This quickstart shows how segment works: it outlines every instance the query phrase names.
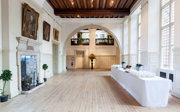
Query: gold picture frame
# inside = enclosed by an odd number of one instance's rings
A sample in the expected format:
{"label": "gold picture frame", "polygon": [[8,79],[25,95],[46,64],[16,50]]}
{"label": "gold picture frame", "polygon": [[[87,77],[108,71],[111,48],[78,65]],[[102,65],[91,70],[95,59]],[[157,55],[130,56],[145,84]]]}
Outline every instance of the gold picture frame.
{"label": "gold picture frame", "polygon": [[57,41],[59,41],[59,31],[57,29],[53,28],[53,39]]}
{"label": "gold picture frame", "polygon": [[39,13],[37,12],[27,4],[23,4],[23,11],[22,26],[22,35],[31,39],[37,40],[37,35],[38,25]]}
{"label": "gold picture frame", "polygon": [[43,23],[43,40],[48,41],[50,40],[50,33],[51,25],[45,21]]}

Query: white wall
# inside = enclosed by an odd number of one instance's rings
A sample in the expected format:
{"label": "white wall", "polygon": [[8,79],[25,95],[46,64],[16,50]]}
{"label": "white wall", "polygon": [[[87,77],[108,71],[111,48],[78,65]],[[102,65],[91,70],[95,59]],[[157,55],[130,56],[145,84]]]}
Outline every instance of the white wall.
{"label": "white wall", "polygon": [[128,55],[129,51],[128,50],[129,47],[128,42],[128,31],[129,33],[128,28],[128,21],[127,19],[124,23],[124,40],[123,38],[124,42],[124,55]]}
{"label": "white wall", "polygon": [[139,15],[141,12],[141,6],[139,6],[135,11],[131,13],[130,18],[130,37],[129,42],[130,40],[129,44],[130,43],[129,47],[130,47],[129,51],[130,65],[132,65],[134,68],[138,62],[137,61],[137,53],[138,39],[138,19]]}
{"label": "white wall", "polygon": [[[30,6],[31,7],[35,9],[40,15],[39,20],[38,33],[38,37],[37,41],[42,42],[42,45],[40,49],[40,81],[42,81],[43,75],[42,64],[48,64],[49,68],[47,71],[47,77],[49,77],[53,76],[53,71],[52,66],[53,68],[52,60],[53,56],[52,51],[52,46],[53,32],[53,28],[55,28],[59,30],[60,32],[61,28],[57,23],[56,23],[54,18],[53,18],[47,14],[45,10],[38,5],[33,2],[29,0],[4,0],[2,1],[6,4],[8,4],[2,8],[8,8],[4,14],[7,14],[7,18],[4,17],[3,23],[4,22],[8,27],[6,28],[8,29],[3,31],[4,37],[3,37],[9,46],[3,45],[4,50],[8,53],[9,57],[7,60],[6,58],[4,54],[3,59],[4,59],[8,61],[3,63],[3,69],[9,69],[11,70],[13,74],[12,80],[10,83],[10,87],[9,85],[11,97],[13,97],[17,95],[19,93],[18,88],[18,83],[17,69],[16,52],[16,47],[18,44],[16,37],[22,37],[21,33],[22,19],[22,4],[25,3],[29,4]],[[51,26],[50,42],[44,41],[42,36],[43,30],[43,22],[44,20],[48,22]],[[7,64],[9,60],[9,65],[7,65]],[[3,29],[5,26],[4,24]],[[9,36],[7,35],[8,33],[9,35]]]}
{"label": "white wall", "polygon": [[148,3],[146,1],[143,5],[142,3],[142,7],[141,18],[142,22],[141,26],[142,24],[141,30],[142,28],[141,32],[142,30],[141,45],[141,58],[142,56],[141,61],[141,65],[142,63],[145,67],[145,70],[147,65],[148,65],[148,53],[147,55],[148,51],[148,9],[149,11],[148,7]]}
{"label": "white wall", "polygon": [[128,18],[125,22],[124,20],[123,27],[124,25],[123,34],[123,61],[127,63],[129,63],[129,41],[128,43],[129,37],[128,39],[129,35],[129,33],[128,29],[129,31],[128,26],[128,21],[129,23]]}
{"label": "white wall", "polygon": [[[1,75],[2,69],[2,24],[1,22],[2,18],[1,20],[2,15],[1,17],[2,13],[2,9],[1,8],[2,8],[1,4],[2,6],[2,1],[0,0],[0,73]],[[2,89],[2,82],[0,80],[0,89]]]}
{"label": "white wall", "polygon": [[173,95],[175,95],[175,96],[180,98],[180,37],[179,39],[180,35],[179,31],[180,27],[180,20],[179,22],[180,18],[180,12],[179,14],[180,6],[180,0],[175,0],[175,39],[174,43],[175,41],[174,50],[174,70],[175,76],[174,76],[175,78],[173,86]]}
{"label": "white wall", "polygon": [[129,17],[128,16],[124,22],[123,40],[123,61],[130,65],[135,66],[137,63],[137,46],[138,30],[138,16],[140,12],[140,7],[139,7],[131,13]]}
{"label": "white wall", "polygon": [[[1,17],[2,21],[2,68],[3,70],[9,68],[9,55],[8,51],[9,47],[9,11],[8,6],[9,8],[9,2],[5,0],[2,0],[1,4],[2,6],[1,11],[2,9],[2,19]],[[8,83],[5,91],[8,93],[10,93],[10,90],[9,83]]]}
{"label": "white wall", "polygon": [[153,72],[158,72],[160,65],[159,67],[160,60],[159,62],[160,48],[160,13],[160,1],[154,0],[148,0],[148,3],[147,0],[144,0],[141,5],[142,5],[142,31],[141,48],[142,52],[141,53],[141,62],[144,66],[146,70]]}

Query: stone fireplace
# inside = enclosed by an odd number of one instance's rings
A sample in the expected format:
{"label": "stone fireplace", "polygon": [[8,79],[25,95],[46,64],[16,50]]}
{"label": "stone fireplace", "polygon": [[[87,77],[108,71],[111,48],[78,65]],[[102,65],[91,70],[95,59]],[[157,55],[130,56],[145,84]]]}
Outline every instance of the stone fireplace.
{"label": "stone fireplace", "polygon": [[18,44],[17,49],[17,60],[18,78],[18,88],[20,93],[24,93],[30,91],[34,89],[38,86],[39,82],[38,84],[40,67],[40,49],[41,43],[36,40],[34,40],[22,37],[17,37]]}

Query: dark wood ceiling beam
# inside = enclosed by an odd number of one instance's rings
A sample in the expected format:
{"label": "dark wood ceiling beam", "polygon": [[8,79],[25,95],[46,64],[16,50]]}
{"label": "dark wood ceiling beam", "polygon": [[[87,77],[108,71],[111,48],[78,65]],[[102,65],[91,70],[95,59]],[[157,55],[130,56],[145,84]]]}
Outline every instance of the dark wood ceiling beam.
{"label": "dark wood ceiling beam", "polygon": [[133,1],[129,7],[130,10],[135,4],[138,0],[133,0]]}
{"label": "dark wood ceiling beam", "polygon": [[60,0],[63,1],[67,8],[73,8],[71,2],[68,0]]}
{"label": "dark wood ceiling beam", "polygon": [[84,1],[84,5],[86,9],[87,7],[87,1],[86,0],[82,0]]}
{"label": "dark wood ceiling beam", "polygon": [[104,0],[99,0],[99,8],[102,9],[103,9]]}
{"label": "dark wood ceiling beam", "polygon": [[126,1],[122,8],[123,8],[127,7],[125,6],[128,5],[128,3],[132,0],[126,0]]}
{"label": "dark wood ceiling beam", "polygon": [[61,2],[64,6],[64,7],[68,8],[64,1],[62,0]]}
{"label": "dark wood ceiling beam", "polygon": [[106,6],[106,4],[107,0],[103,0],[103,10]]}
{"label": "dark wood ceiling beam", "polygon": [[106,4],[105,8],[110,8],[110,0],[106,0]]}
{"label": "dark wood ceiling beam", "polygon": [[[138,1],[136,0],[114,0],[114,3],[110,3],[113,1],[111,0],[93,0],[93,8],[92,5],[92,1],[90,0],[73,0],[74,4],[71,3],[71,0],[47,0],[50,5],[54,8],[56,14],[58,14],[65,18],[67,17],[70,18],[79,18],[78,14],[79,16],[80,14],[80,18],[84,17],[84,18],[88,17],[89,19],[90,17],[97,18],[106,18],[104,17],[111,18],[121,18],[128,15],[130,10],[135,4]],[[121,10],[126,10],[126,13],[125,13]],[[64,12],[64,13],[62,12],[63,10]]]}
{"label": "dark wood ceiling beam", "polygon": [[85,0],[79,0],[81,7],[82,8],[84,9],[85,8],[84,1]]}
{"label": "dark wood ceiling beam", "polygon": [[74,4],[73,6],[71,2],[71,4],[73,7],[74,8],[79,8],[79,6],[77,0],[74,0]]}
{"label": "dark wood ceiling beam", "polygon": [[53,5],[53,8],[58,8],[58,4],[54,1],[50,0],[47,1],[52,5]]}
{"label": "dark wood ceiling beam", "polygon": [[87,9],[55,9],[55,15],[60,16],[60,17],[63,16],[68,16],[72,15],[76,17],[77,15],[84,16],[100,16],[109,17],[110,15],[113,16],[119,16],[123,17],[129,15],[130,13],[131,12],[127,9],[106,9],[102,10],[94,9],[95,10]]}
{"label": "dark wood ceiling beam", "polygon": [[77,4],[78,4],[78,8],[81,8],[80,0],[76,0]]}
{"label": "dark wood ceiling beam", "polygon": [[116,0],[114,4],[114,8],[117,8],[121,0]]}
{"label": "dark wood ceiling beam", "polygon": [[99,9],[100,0],[97,0],[97,4],[96,8]]}
{"label": "dark wood ceiling beam", "polygon": [[123,8],[124,4],[126,4],[127,0],[121,0],[119,4],[118,8]]}
{"label": "dark wood ceiling beam", "polygon": [[125,6],[123,7],[125,8],[129,8],[132,3],[134,0],[129,0]]}
{"label": "dark wood ceiling beam", "polygon": [[87,8],[90,9],[91,7],[91,5],[90,0],[86,0]]}
{"label": "dark wood ceiling beam", "polygon": [[61,8],[65,8],[64,4],[60,1],[59,0],[55,0],[57,3]]}
{"label": "dark wood ceiling beam", "polygon": [[99,0],[94,0],[93,5],[95,9],[97,9],[99,5],[99,3],[98,5]]}

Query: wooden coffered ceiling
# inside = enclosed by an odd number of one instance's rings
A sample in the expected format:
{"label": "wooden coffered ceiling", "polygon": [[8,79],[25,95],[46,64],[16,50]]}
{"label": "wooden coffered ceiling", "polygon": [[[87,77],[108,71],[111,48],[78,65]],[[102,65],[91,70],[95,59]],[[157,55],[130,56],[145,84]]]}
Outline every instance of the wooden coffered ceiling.
{"label": "wooden coffered ceiling", "polygon": [[55,15],[59,16],[62,18],[124,18],[122,17],[127,16],[130,14],[130,10],[137,1],[138,0],[47,0],[50,5],[54,8],[54,11]]}

